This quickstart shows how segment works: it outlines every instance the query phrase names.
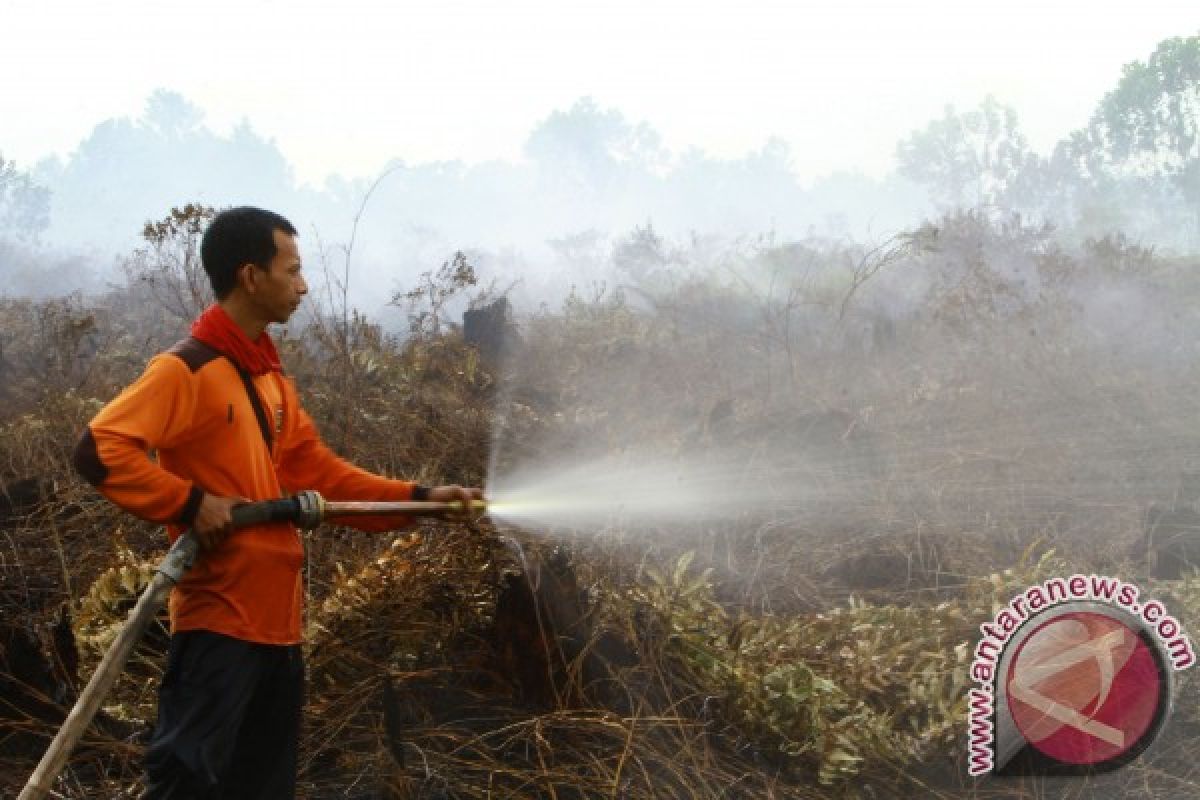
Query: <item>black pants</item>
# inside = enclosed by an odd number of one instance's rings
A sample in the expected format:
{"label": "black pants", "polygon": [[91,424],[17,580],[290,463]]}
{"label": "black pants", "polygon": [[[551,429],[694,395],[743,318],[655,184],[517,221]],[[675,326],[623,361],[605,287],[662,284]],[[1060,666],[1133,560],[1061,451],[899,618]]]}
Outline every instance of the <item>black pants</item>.
{"label": "black pants", "polygon": [[146,756],[147,788],[141,800],[287,800],[294,797],[299,729],[304,697],[304,674],[301,647],[257,644],[206,631],[186,631],[171,636],[166,673],[160,686],[157,722]]}

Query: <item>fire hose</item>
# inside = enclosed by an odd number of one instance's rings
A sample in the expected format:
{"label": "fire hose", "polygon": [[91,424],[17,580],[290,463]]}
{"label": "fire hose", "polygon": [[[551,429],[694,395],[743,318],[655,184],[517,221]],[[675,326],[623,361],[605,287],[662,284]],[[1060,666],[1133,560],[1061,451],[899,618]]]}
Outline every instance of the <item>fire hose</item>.
{"label": "fire hose", "polygon": [[[158,567],[150,583],[142,593],[122,629],[104,656],[19,796],[18,800],[37,800],[46,796],[76,745],[124,668],[137,643],[166,600],[172,587],[178,583],[194,562],[199,550],[199,542],[190,532],[185,531],[176,540]],[[313,529],[326,520],[378,515],[435,516],[464,511],[459,502],[327,502],[315,491],[306,491],[288,498],[243,504],[231,510],[233,528],[275,522],[291,522],[303,529]],[[471,511],[482,511],[487,507],[482,501],[474,501]]]}

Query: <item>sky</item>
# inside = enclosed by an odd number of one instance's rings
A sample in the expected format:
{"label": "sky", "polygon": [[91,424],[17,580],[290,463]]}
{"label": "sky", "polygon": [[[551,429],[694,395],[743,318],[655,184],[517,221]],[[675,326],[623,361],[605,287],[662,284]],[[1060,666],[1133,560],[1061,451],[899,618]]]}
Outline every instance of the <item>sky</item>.
{"label": "sky", "polygon": [[0,154],[26,167],[51,154],[67,155],[101,119],[138,115],[148,95],[157,87],[178,91],[205,111],[209,126],[225,131],[243,119],[276,142],[304,182],[319,183],[329,174],[370,177],[391,161],[519,159],[528,134],[545,116],[586,96],[658,131],[676,154],[695,146],[715,156],[741,157],[776,136],[791,146],[794,170],[802,180],[850,170],[880,176],[890,170],[897,141],[942,113],[945,104],[974,107],[989,93],[1017,109],[1030,142],[1041,151],[1083,123],[1129,61],[1146,59],[1161,39],[1200,33],[1200,7],[1192,0],[1147,0],[1114,12],[1087,0],[913,0],[909,2],[724,0],[696,1],[442,0],[431,2],[212,0],[197,4],[126,0],[103,3],[62,0],[0,0]]}

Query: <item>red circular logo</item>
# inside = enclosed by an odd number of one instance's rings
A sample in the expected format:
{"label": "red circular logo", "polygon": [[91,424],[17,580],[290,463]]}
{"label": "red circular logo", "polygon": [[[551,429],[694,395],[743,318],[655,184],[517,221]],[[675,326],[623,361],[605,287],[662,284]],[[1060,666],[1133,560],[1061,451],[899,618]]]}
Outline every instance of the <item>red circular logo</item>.
{"label": "red circular logo", "polygon": [[1120,620],[1099,612],[1076,611],[1059,615],[1039,626],[1021,643],[1010,664],[1005,687],[1012,718],[1025,740],[1043,754],[1068,765],[1097,765],[1128,753],[1154,732],[1150,729],[1167,694],[1157,659],[1141,635]]}

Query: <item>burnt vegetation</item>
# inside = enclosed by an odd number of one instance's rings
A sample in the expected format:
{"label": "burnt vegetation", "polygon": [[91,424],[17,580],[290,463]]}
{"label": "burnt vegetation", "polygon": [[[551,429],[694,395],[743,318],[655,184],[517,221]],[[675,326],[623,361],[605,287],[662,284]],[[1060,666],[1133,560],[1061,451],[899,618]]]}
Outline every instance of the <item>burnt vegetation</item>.
{"label": "burnt vegetation", "polygon": [[[1200,607],[1194,480],[1195,293],[1190,258],[1164,258],[1109,238],[1069,251],[1047,229],[964,211],[912,232],[877,265],[869,248],[813,242],[733,247],[720,258],[724,279],[681,245],[623,288],[572,294],[560,307],[513,319],[504,302],[477,302],[465,332],[441,308],[454,295],[475,292],[469,263],[453,258],[408,297],[411,330],[392,336],[360,314],[319,307],[281,337],[285,360],[333,447],[373,469],[428,480],[484,481],[490,451],[504,463],[557,457],[581,444],[651,442],[656,450],[701,459],[713,447],[768,461],[781,479],[779,506],[697,526],[536,534],[488,527],[481,535],[438,522],[395,537],[326,529],[308,535],[310,694],[302,771],[305,797],[782,796],[970,790],[960,776],[968,660],[978,623],[1022,585],[1052,574],[1094,570],[1139,578],[1174,605],[1185,626]],[[179,332],[184,320],[162,300],[172,272],[160,270],[102,297],[4,301],[3,563],[4,772],[18,785],[111,640],[165,545],[161,531],[121,515],[69,472],[68,450],[91,414]],[[151,722],[166,640],[161,628],[147,637],[62,783],[66,796],[109,796],[136,784],[138,750]],[[1177,727],[1126,779],[1187,786],[1191,767],[1179,749],[1197,716],[1190,682],[1183,685]],[[1123,335],[1091,306],[1110,291],[1135,300],[1156,340]],[[902,314],[882,301],[900,291],[915,293]],[[166,233],[188,248],[188,225]],[[641,395],[635,406],[619,401],[634,386]]]}
{"label": "burnt vegetation", "polygon": [[[629,233],[608,254],[613,282],[580,287],[560,303],[518,315],[496,290],[480,291],[469,258],[458,253],[394,295],[411,324],[395,334],[328,294],[279,338],[284,361],[329,443],[341,454],[376,471],[432,482],[486,483],[489,471],[582,449],[617,451],[633,443],[683,459],[736,452],[748,473],[767,462],[778,477],[778,503],[698,524],[532,532],[486,525],[477,533],[440,521],[387,537],[328,528],[306,535],[308,705],[300,771],[303,798],[552,798],[993,796],[997,788],[965,778],[966,686],[978,625],[1029,583],[1092,570],[1137,581],[1192,630],[1200,615],[1200,431],[1195,387],[1200,384],[1200,262],[1185,249],[1162,253],[1087,214],[1077,229],[1032,222],[1014,193],[1092,147],[1088,169],[1119,182],[1123,152],[1145,168],[1148,133],[1121,129],[1110,114],[1051,163],[1006,154],[983,183],[958,161],[922,173],[950,182],[943,214],[879,244],[825,239],[670,242],[648,226]],[[163,532],[119,513],[71,473],[68,453],[89,417],[179,335],[203,296],[195,281],[194,238],[208,209],[188,206],[145,228],[146,247],[130,257],[126,286],[89,297],[0,300],[0,760],[0,792],[18,790],[165,549]],[[115,797],[134,789],[166,649],[161,628],[146,639],[59,785],[62,797]],[[1169,731],[1129,769],[1070,785],[1011,781],[1001,791],[1026,797],[1089,792],[1177,797],[1196,792],[1200,699],[1193,676],[1183,673]],[[1178,127],[1155,127],[1166,153],[1155,174],[1134,176],[1189,199],[1198,159]],[[905,145],[912,152],[959,129],[992,138],[1012,129],[1004,114],[986,108],[979,119],[937,124]],[[447,311],[464,301],[471,306],[463,326]]]}

